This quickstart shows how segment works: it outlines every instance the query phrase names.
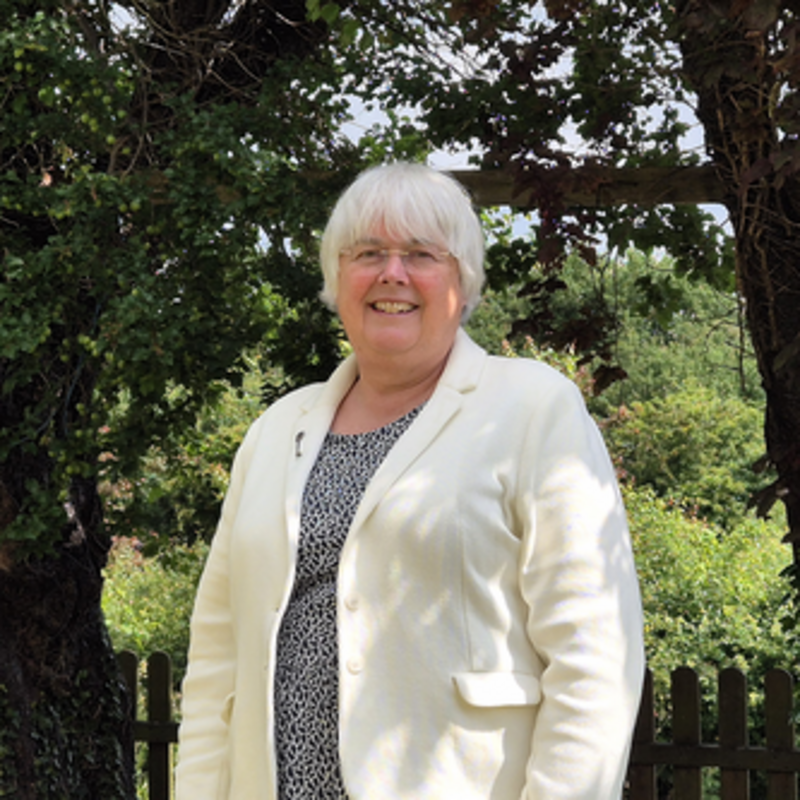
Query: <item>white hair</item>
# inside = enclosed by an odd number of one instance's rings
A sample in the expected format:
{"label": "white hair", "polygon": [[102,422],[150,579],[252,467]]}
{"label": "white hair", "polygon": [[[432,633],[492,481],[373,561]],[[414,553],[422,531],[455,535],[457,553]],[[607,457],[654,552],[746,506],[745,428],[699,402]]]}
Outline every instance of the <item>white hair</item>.
{"label": "white hair", "polygon": [[339,258],[341,251],[374,233],[376,228],[383,228],[389,237],[399,240],[428,242],[443,245],[457,259],[462,289],[466,300],[462,321],[466,320],[479,301],[484,279],[484,237],[480,222],[464,187],[450,176],[421,164],[398,162],[368,169],[361,173],[337,201],[322,237],[320,257],[325,284],[319,297],[335,311],[339,274]]}

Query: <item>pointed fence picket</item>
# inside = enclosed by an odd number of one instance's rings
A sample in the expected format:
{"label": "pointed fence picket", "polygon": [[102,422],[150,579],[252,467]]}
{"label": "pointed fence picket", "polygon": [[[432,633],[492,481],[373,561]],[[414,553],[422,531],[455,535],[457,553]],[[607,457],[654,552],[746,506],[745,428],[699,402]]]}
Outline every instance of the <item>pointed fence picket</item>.
{"label": "pointed fence picket", "polygon": [[[762,772],[766,777],[766,800],[799,800],[800,751],[796,747],[794,720],[794,684],[792,676],[784,670],[772,669],[765,676],[765,746],[751,746],[748,725],[748,689],[746,677],[739,669],[724,669],[718,675],[718,741],[710,743],[701,740],[701,709],[699,676],[687,666],[673,671],[671,684],[672,742],[656,741],[656,719],[652,675],[647,672],[634,738],[624,798],[628,800],[658,800],[657,777],[659,768],[673,767],[671,800],[703,800],[702,771],[706,767],[720,769],[719,800],[750,800],[750,772]],[[172,749],[177,740],[178,723],[172,717],[171,662],[165,653],[153,653],[147,660],[147,720],[134,719],[135,740],[146,744],[149,800],[169,800],[172,796]],[[133,699],[131,707],[135,709],[139,686],[139,661],[133,653],[121,652],[117,657]]]}

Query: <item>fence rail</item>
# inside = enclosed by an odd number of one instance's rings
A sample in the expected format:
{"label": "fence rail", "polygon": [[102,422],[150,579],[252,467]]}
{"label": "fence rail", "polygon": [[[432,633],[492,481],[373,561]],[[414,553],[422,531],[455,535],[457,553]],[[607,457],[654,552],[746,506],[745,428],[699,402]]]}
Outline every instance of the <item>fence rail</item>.
{"label": "fence rail", "polygon": [[[745,675],[738,669],[724,669],[718,676],[718,742],[710,743],[701,740],[701,695],[698,674],[687,666],[673,671],[671,680],[672,742],[656,741],[656,718],[652,674],[647,672],[633,743],[626,794],[627,800],[657,800],[657,773],[660,767],[672,766],[674,770],[671,797],[675,800],[703,800],[702,768],[720,768],[720,800],[750,800],[750,772],[755,771],[766,773],[766,800],[798,800],[798,776],[800,772],[800,750],[796,749],[793,677],[785,670],[773,669],[765,675],[765,746],[749,745],[748,714],[748,687]],[[171,661],[165,653],[153,653],[147,660],[147,720],[134,720],[135,740],[148,746],[147,769],[149,800],[170,800],[172,793],[172,745],[177,742],[178,723],[172,718]],[[137,709],[139,661],[134,654],[126,651],[118,654],[119,663],[133,698],[132,708]]]}

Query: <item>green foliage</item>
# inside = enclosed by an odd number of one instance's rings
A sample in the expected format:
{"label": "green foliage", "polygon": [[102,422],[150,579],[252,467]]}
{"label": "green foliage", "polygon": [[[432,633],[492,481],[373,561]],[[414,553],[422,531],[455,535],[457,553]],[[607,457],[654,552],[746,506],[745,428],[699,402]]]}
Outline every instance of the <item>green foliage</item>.
{"label": "green foliage", "polygon": [[762,520],[747,519],[725,534],[716,527],[700,519],[687,516],[675,502],[658,497],[648,488],[625,490],[625,502],[632,534],[647,621],[646,634],[650,665],[661,672],[662,679],[677,665],[704,666],[707,674],[730,665],[760,673],[774,666],[787,666],[790,660],[781,624],[781,605],[788,588],[786,582],[775,577],[792,558],[788,548],[782,544],[779,527]]}
{"label": "green foliage", "polygon": [[197,585],[207,552],[207,545],[201,541],[190,547],[177,544],[153,557],[145,557],[142,553],[142,543],[135,539],[118,539],[114,545],[106,572],[102,606],[115,651],[130,650],[143,660],[153,652],[161,650],[170,654],[173,665],[173,683],[177,692],[185,672],[189,639],[189,622]]}
{"label": "green foliage", "polygon": [[760,430],[761,415],[759,411],[738,398],[722,398],[712,388],[690,381],[685,387],[660,399],[633,403],[630,408],[623,407],[604,425],[604,433],[611,452],[624,478],[638,486],[651,486],[660,496],[672,499],[688,511],[711,520],[727,529],[743,518],[750,498],[761,483],[752,466],[764,450]]}
{"label": "green foliage", "polygon": [[682,274],[673,260],[667,257],[657,258],[650,253],[629,250],[624,260],[609,261],[592,268],[572,258],[565,269],[565,280],[569,286],[568,294],[577,293],[584,297],[599,293],[603,303],[612,308],[617,319],[614,352],[618,362],[625,368],[628,378],[611,386],[594,408],[600,413],[608,413],[621,404],[664,397],[693,379],[706,386],[712,386],[721,397],[738,397],[756,406],[763,405],[764,397],[752,347],[743,316],[743,301],[734,293],[721,291]]}
{"label": "green foliage", "polygon": [[528,238],[510,236],[510,228],[490,224],[490,232],[495,238],[487,252],[488,291],[469,326],[492,351],[503,338],[518,342],[529,336],[539,347],[572,353],[591,368],[596,382],[590,408],[600,417],[614,414],[619,406],[633,401],[662,398],[694,379],[717,390],[724,397],[739,397],[759,407],[765,402],[752,349],[744,326],[743,304],[735,293],[723,292],[683,274],[672,258],[630,250],[624,259],[609,258],[590,263],[576,256],[570,257],[557,276],[542,268],[536,257],[536,248]]}
{"label": "green foliage", "polygon": [[[0,7],[0,221],[2,273],[0,277],[0,376],[3,428],[0,438],[0,492],[3,508],[13,508],[13,519],[1,521],[0,539],[15,543],[15,556],[41,555],[63,535],[65,502],[78,509],[76,483],[97,480],[101,455],[112,480],[133,476],[141,456],[195,422],[196,414],[214,397],[218,381],[237,381],[243,348],[257,344],[268,332],[278,337],[288,321],[285,301],[304,309],[304,334],[271,353],[276,365],[285,356],[299,380],[328,371],[337,354],[337,334],[315,297],[318,284],[314,238],[341,178],[310,183],[303,171],[331,170],[334,162],[347,175],[356,152],[335,134],[346,104],[334,94],[338,72],[325,58],[297,59],[288,52],[293,27],[286,25],[285,59],[272,54],[261,64],[261,77],[249,72],[248,85],[195,83],[218,75],[201,69],[162,69],[156,6],[138,5],[130,18],[145,23],[119,33],[101,6],[83,10],[19,0]],[[291,348],[314,339],[317,358],[307,358]]]}
{"label": "green foliage", "polygon": [[[146,718],[147,679],[146,660],[153,652],[162,651],[169,654],[172,664],[173,713],[180,719],[180,691],[187,664],[189,641],[189,623],[197,586],[207,553],[207,545],[201,541],[191,546],[174,543],[169,547],[160,546],[156,555],[146,556],[144,543],[136,538],[118,538],[114,543],[105,572],[102,608],[114,651],[128,650],[136,654],[140,661],[142,691],[138,695],[138,719]],[[138,743],[135,748],[137,767],[137,797],[147,800],[147,748]]]}
{"label": "green foliage", "polygon": [[673,259],[629,249],[624,259],[607,259],[591,264],[572,256],[560,274],[561,290],[550,295],[548,312],[555,330],[581,332],[580,322],[592,320],[586,309],[595,308],[594,316],[605,324],[605,345],[625,372],[626,378],[610,385],[591,407],[600,415],[608,414],[621,404],[664,397],[693,378],[705,385],[713,385],[720,395],[740,397],[750,402],[761,404],[764,399],[751,346],[745,329],[741,303],[735,293],[723,292],[683,274]]}
{"label": "green foliage", "polygon": [[230,465],[247,428],[263,408],[261,390],[269,375],[260,369],[263,359],[258,355],[244,357],[245,365],[236,386],[221,383],[217,388],[218,394],[200,412],[194,425],[172,431],[157,444],[152,445],[142,459],[137,473],[104,481],[100,486],[106,510],[106,524],[109,534],[120,537],[137,537],[149,553],[172,546],[176,542],[191,544],[198,539],[210,541],[216,526],[220,507],[228,482]]}
{"label": "green foliage", "polygon": [[[311,18],[327,20],[333,45],[341,48],[351,91],[369,106],[383,109],[414,108],[418,127],[435,149],[471,151],[471,161],[485,169],[504,169],[513,175],[520,207],[538,209],[536,255],[549,266],[560,262],[569,250],[576,248],[592,261],[596,255],[598,231],[603,231],[612,248],[661,246],[673,253],[681,271],[703,276],[720,287],[732,287],[733,263],[722,229],[709,214],[691,206],[663,206],[649,211],[633,204],[611,210],[576,208],[563,202],[571,166],[672,166],[697,164],[698,155],[685,145],[687,126],[682,107],[693,99],[682,74],[675,9],[634,0],[611,4],[594,3],[468,2],[439,3],[402,0],[390,6],[375,0],[340,5],[308,0]],[[602,193],[604,179],[588,174],[583,180],[587,194]]]}
{"label": "green foliage", "polygon": [[745,671],[751,684],[751,725],[763,726],[763,676],[770,667],[791,668],[799,654],[796,641],[787,640],[783,624],[793,610],[785,605],[789,582],[777,576],[791,560],[791,551],[781,543],[781,526],[760,520],[744,520],[725,533],[700,519],[688,517],[676,503],[657,497],[650,488],[626,489],[625,497],[641,588],[645,615],[645,639],[649,666],[653,672],[661,734],[670,733],[663,726],[668,717],[670,674],[677,666],[688,665],[700,673],[704,710],[704,741],[715,740],[716,677],[719,670],[731,666]]}
{"label": "green foliage", "polygon": [[508,342],[513,322],[525,306],[524,301],[517,297],[513,287],[501,290],[485,289],[480,302],[472,314],[465,327],[472,338],[489,352],[499,356],[504,350],[504,343]]}

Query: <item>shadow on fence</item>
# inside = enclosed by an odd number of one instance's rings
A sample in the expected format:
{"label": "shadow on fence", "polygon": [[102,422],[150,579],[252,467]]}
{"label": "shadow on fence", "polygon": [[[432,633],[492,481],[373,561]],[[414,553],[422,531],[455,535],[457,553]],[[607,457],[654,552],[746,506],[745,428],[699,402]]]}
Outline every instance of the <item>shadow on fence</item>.
{"label": "shadow on fence", "polygon": [[[793,677],[784,670],[772,669],[765,675],[765,746],[750,746],[747,720],[748,708],[748,687],[744,674],[738,669],[725,669],[719,673],[718,693],[718,742],[701,742],[701,696],[698,674],[688,667],[680,667],[672,673],[671,698],[673,738],[671,742],[655,741],[656,722],[652,675],[647,673],[635,734],[628,775],[627,800],[657,800],[657,771],[664,766],[674,767],[671,797],[675,800],[703,800],[702,768],[720,768],[720,800],[750,800],[750,771],[760,771],[766,775],[766,800],[798,800],[798,775],[800,771],[800,751],[795,747]],[[177,742],[178,723],[172,719],[171,666],[169,655],[154,652],[147,660],[147,720],[134,720],[135,739],[148,747],[147,768],[149,800],[169,800],[172,796],[172,745]],[[133,698],[132,708],[137,709],[139,663],[135,654],[126,651],[118,654],[119,663]]]}

